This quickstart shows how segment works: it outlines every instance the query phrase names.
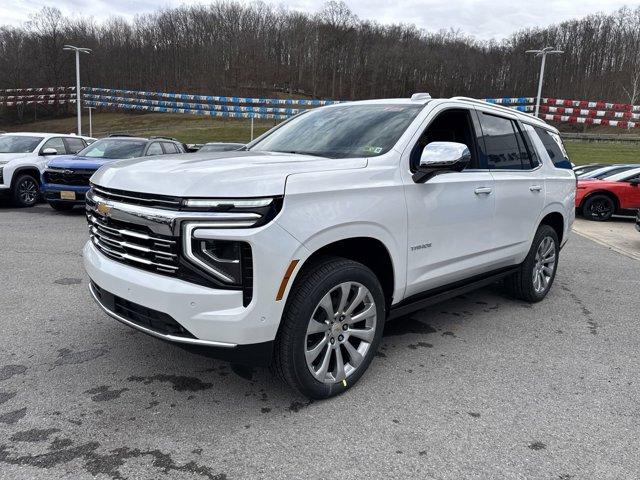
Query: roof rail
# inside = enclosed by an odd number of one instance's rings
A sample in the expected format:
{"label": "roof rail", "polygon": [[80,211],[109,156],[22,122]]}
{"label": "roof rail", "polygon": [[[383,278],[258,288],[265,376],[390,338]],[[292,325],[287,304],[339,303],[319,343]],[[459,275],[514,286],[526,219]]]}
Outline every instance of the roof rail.
{"label": "roof rail", "polygon": [[150,139],[158,139],[169,140],[179,142],[176,138],[165,136],[151,136]]}
{"label": "roof rail", "polygon": [[133,137],[133,135],[124,133],[112,133],[107,136],[109,137]]}
{"label": "roof rail", "polygon": [[519,114],[524,115],[532,119],[538,120],[541,124],[545,122],[534,115],[501,105],[474,98],[461,96],[451,97],[452,100],[460,100],[478,104],[486,106],[490,106],[502,110],[507,111],[513,114]]}

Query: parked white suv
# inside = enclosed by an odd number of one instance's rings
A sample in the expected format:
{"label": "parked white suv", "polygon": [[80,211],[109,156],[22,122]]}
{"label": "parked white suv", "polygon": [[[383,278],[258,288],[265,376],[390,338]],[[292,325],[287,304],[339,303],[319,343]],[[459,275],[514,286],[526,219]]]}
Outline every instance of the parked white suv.
{"label": "parked white suv", "polygon": [[575,177],[572,170],[555,167],[548,149],[565,155],[556,129],[531,116],[466,98],[432,99],[423,93],[409,99],[377,100],[334,105],[305,112],[276,127],[247,146],[244,151],[122,161],[102,168],[93,177],[86,204],[91,236],[83,251],[93,296],[108,314],[132,327],[175,344],[237,363],[271,363],[288,384],[311,398],[325,398],[340,393],[357,382],[372,361],[388,318],[401,316],[440,300],[503,279],[514,296],[530,303],[544,299],[554,281],[560,252],[574,219]]}
{"label": "parked white suv", "polygon": [[28,133],[8,133],[0,135],[0,195],[8,196],[15,206],[24,207],[30,207],[37,203],[39,196],[41,174],[45,169],[48,161],[56,155],[74,154],[84,148],[95,139],[73,135],[42,133]]}

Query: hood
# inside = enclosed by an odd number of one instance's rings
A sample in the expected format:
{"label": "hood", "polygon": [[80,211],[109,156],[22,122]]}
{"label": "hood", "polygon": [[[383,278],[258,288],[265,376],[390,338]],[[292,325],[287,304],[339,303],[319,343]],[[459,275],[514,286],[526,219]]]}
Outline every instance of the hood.
{"label": "hood", "polygon": [[0,162],[10,161],[12,160],[35,156],[37,155],[33,153],[0,153]]}
{"label": "hood", "polygon": [[106,159],[86,157],[82,157],[74,155],[61,155],[51,159],[48,163],[49,168],[73,169],[92,170],[96,170],[105,164],[117,161],[116,159]]}
{"label": "hood", "polygon": [[332,159],[303,155],[263,152],[257,153],[249,152],[227,152],[195,154],[168,155],[146,158],[126,160],[104,167],[91,177],[91,181],[97,185],[120,190],[183,197],[225,197],[229,198],[283,195],[288,174],[348,169],[365,167],[368,161],[364,158]]}

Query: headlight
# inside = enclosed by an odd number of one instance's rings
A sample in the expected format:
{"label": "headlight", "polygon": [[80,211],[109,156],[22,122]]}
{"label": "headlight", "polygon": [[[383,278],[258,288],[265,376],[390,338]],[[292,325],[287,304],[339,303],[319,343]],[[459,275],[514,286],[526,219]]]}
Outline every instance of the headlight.
{"label": "headlight", "polygon": [[187,207],[204,208],[248,208],[265,207],[269,205],[273,202],[273,198],[254,198],[250,199],[186,199],[184,202]]}
{"label": "headlight", "polygon": [[229,286],[247,287],[252,281],[252,272],[253,268],[251,247],[246,241],[224,240],[206,238],[206,234],[199,235],[198,229],[216,228],[215,224],[193,223],[188,223],[184,228],[183,248],[185,256],[188,260],[222,284]]}
{"label": "headlight", "polygon": [[224,282],[228,284],[242,286],[242,249],[247,243],[243,242],[216,240],[204,240],[192,239],[192,254],[201,261],[205,269]]}
{"label": "headlight", "polygon": [[[264,225],[272,220],[280,212],[283,202],[283,197],[279,196],[275,197],[243,198],[199,198],[181,199],[181,211],[208,212],[225,212],[226,215],[237,214],[239,220],[241,215],[253,215],[257,220],[249,221],[247,217],[242,225],[236,225],[239,227],[256,227]],[[234,225],[221,225],[221,228],[234,228]]]}

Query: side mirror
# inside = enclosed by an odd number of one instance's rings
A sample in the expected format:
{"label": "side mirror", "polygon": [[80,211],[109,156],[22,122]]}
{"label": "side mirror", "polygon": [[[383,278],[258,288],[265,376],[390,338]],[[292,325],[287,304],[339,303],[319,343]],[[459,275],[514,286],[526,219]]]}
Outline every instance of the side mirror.
{"label": "side mirror", "polygon": [[638,187],[640,184],[640,178],[633,178],[635,179],[631,179],[629,182],[631,186]]}
{"label": "side mirror", "polygon": [[459,172],[468,166],[471,160],[471,154],[468,148],[465,144],[454,142],[442,142],[436,141],[426,145],[421,155],[419,166],[417,170],[413,175],[414,182],[419,183],[424,183],[439,173],[452,172]]}
{"label": "side mirror", "polygon": [[58,153],[56,149],[54,148],[46,148],[42,150],[41,154],[44,156],[53,155],[57,155]]}

